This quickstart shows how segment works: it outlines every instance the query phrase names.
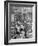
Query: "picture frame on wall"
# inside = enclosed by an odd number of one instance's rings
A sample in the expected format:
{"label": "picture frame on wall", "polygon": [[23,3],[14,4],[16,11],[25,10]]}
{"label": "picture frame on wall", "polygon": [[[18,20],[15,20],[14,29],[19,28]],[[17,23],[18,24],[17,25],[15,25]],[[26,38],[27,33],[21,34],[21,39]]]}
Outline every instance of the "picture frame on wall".
{"label": "picture frame on wall", "polygon": [[37,43],[37,2],[23,1],[5,1],[4,4],[4,44],[8,45],[11,44],[27,44],[30,43],[28,44],[33,43]]}

